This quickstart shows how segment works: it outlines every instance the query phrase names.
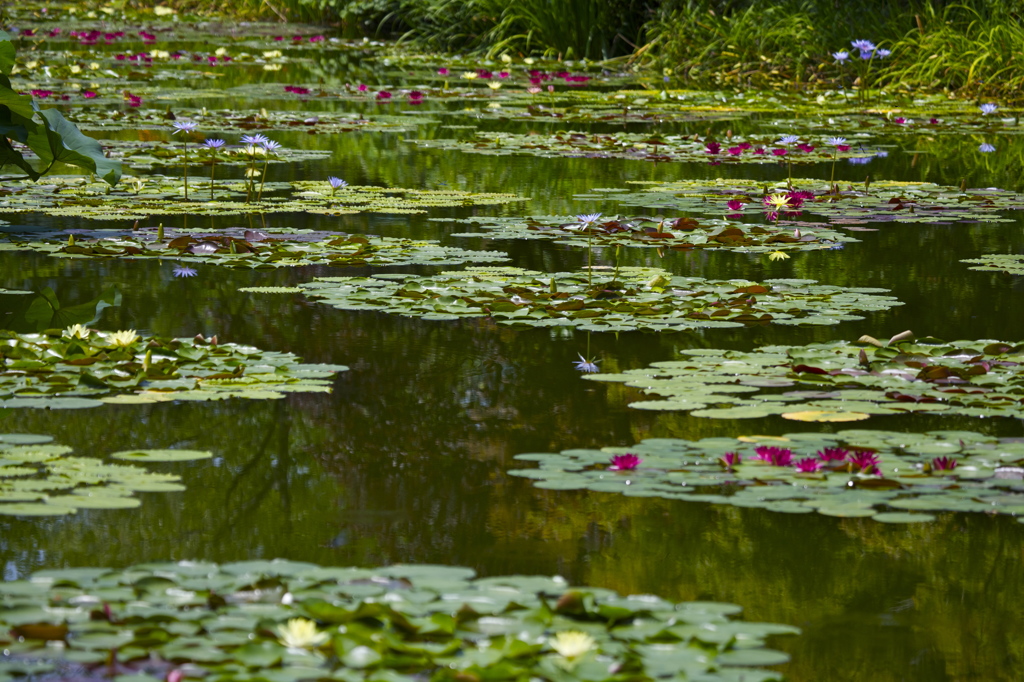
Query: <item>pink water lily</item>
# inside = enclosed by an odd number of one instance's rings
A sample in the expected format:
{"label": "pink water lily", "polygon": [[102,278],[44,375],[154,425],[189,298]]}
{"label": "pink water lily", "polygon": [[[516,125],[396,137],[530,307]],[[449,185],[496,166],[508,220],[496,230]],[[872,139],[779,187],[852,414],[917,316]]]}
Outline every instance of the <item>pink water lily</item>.
{"label": "pink water lily", "polygon": [[609,470],[624,471],[635,470],[641,464],[643,460],[634,454],[613,455],[610,463]]}

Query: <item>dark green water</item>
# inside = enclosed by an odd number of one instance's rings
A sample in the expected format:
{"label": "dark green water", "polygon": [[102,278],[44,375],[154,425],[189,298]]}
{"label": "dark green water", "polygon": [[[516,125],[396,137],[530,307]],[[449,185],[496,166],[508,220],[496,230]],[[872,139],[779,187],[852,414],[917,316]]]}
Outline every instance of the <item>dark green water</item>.
{"label": "dark green water", "polygon": [[[942,338],[1024,339],[1020,279],[970,271],[957,259],[1024,249],[1021,221],[944,225],[882,224],[841,251],[797,252],[780,264],[750,254],[626,252],[622,262],[658,264],[680,273],[711,277],[805,277],[839,285],[887,287],[907,305],[831,328],[767,327],[660,335],[635,333],[608,335],[498,327],[485,320],[433,322],[328,308],[300,297],[238,294],[237,287],[304,282],[317,275],[362,273],[314,268],[256,273],[201,266],[196,279],[173,279],[170,263],[69,261],[22,253],[0,255],[0,286],[38,289],[50,285],[67,302],[85,301],[111,285],[121,288],[123,304],[106,310],[98,327],[176,336],[217,334],[220,340],[294,352],[308,361],[348,364],[330,395],[292,395],[284,400],[114,406],[78,411],[8,410],[0,416],[0,431],[50,434],[82,454],[100,455],[126,448],[181,446],[215,451],[215,460],[169,465],[162,470],[183,474],[187,492],[146,494],[136,511],[86,511],[56,520],[0,517],[0,564],[8,580],[48,567],[127,564],[168,559],[232,560],[279,557],[337,565],[431,562],[472,566],[482,574],[559,573],[572,581],[676,599],[713,599],[743,604],[746,618],[797,624],[805,634],[773,643],[794,656],[783,669],[791,681],[1020,680],[1024,629],[1024,527],[1013,518],[947,514],[930,524],[891,526],[866,519],[839,519],[606,494],[540,490],[505,474],[517,453],[634,443],[640,438],[759,434],[832,428],[768,419],[731,422],[628,409],[633,389],[582,380],[571,364],[579,352],[598,356],[603,371],[617,371],[673,358],[680,348],[753,346],[890,335],[905,329]],[[448,137],[442,123],[466,123],[465,117],[434,115],[437,122],[404,134],[271,135],[287,146],[334,149],[328,162],[272,166],[271,179],[343,177],[353,184],[514,192],[532,198],[521,206],[439,211],[420,216],[266,217],[266,224],[437,239],[462,247],[506,250],[517,266],[553,271],[580,267],[587,256],[556,245],[447,238],[466,226],[426,219],[480,214],[616,212],[616,205],[575,202],[572,195],[596,187],[623,187],[628,180],[723,176],[785,178],[785,167],[722,167],[609,160],[479,156],[415,148],[409,137]],[[971,140],[929,140],[892,138],[889,157],[837,171],[845,182],[877,177],[1019,189],[1019,165],[978,158]],[[1024,435],[1018,421],[922,417],[875,417],[856,426],[891,430],[974,429],[1001,435]],[[24,224],[60,230],[86,224],[25,215]],[[188,227],[247,225],[247,218],[188,223]],[[804,177],[828,178],[824,165],[800,168]],[[350,103],[317,101],[310,107],[352,109]],[[293,69],[282,83],[304,81]],[[338,72],[338,83],[363,78]]]}

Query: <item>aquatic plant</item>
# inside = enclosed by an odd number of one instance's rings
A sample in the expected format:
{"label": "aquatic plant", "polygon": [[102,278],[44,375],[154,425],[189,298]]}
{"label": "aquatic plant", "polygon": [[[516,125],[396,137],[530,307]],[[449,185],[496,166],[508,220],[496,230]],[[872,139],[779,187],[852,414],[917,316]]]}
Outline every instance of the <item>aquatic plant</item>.
{"label": "aquatic plant", "polygon": [[[515,456],[520,461],[535,463],[538,467],[510,470],[509,474],[531,479],[538,487],[550,490],[590,491],[733,505],[794,514],[816,513],[838,517],[866,517],[889,523],[910,523],[934,521],[934,512],[952,511],[973,513],[1018,515],[1024,504],[1020,483],[1024,470],[1024,444],[1014,437],[1002,438],[971,431],[930,431],[922,433],[869,430],[842,430],[836,433],[802,432],[771,436],[710,437],[698,440],[653,437],[631,446],[565,450],[559,453],[529,453]],[[609,470],[607,461],[627,454],[644,460],[645,466],[631,471],[627,478]],[[824,460],[807,454],[816,451],[856,451],[850,458]]]}
{"label": "aquatic plant", "polygon": [[637,469],[643,460],[635,455],[627,453],[628,454],[617,455],[613,456],[609,466],[609,470],[620,471],[629,471]]}
{"label": "aquatic plant", "polygon": [[214,198],[214,185],[215,167],[217,159],[217,151],[224,146],[225,142],[223,139],[206,139],[204,142],[204,147],[208,152],[210,156],[211,167],[210,180],[210,196],[211,202]]}
{"label": "aquatic plant", "polygon": [[577,361],[573,361],[574,367],[579,371],[586,373],[596,373],[600,371],[597,365],[598,361],[586,359],[582,354],[578,354],[580,359]]}
{"label": "aquatic plant", "polygon": [[[56,164],[61,163],[81,168],[97,175],[110,185],[116,185],[121,175],[121,164],[106,157],[99,143],[83,134],[56,109],[40,109],[29,94],[21,94],[12,88],[10,78],[15,64],[15,48],[9,34],[0,29],[0,168],[9,165],[17,167],[33,181],[48,173]],[[12,141],[23,144],[37,156],[44,165],[39,169],[34,168],[19,150],[12,146]]]}
{"label": "aquatic plant", "polygon": [[356,677],[433,679],[442,682],[483,675],[496,669],[514,672],[516,678],[606,680],[609,666],[631,670],[641,677],[676,682],[692,679],[721,682],[739,679],[780,680],[780,673],[760,668],[787,662],[788,654],[765,647],[767,637],[801,632],[793,626],[736,620],[740,606],[708,601],[674,603],[652,595],[622,596],[612,590],[570,586],[563,577],[500,575],[477,579],[473,570],[456,566],[401,564],[372,568],[329,566],[277,559],[218,564],[199,562],[151,563],[119,569],[77,568],[39,571],[26,580],[4,582],[0,602],[0,642],[8,653],[0,661],[0,674],[15,680],[29,679],[24,673],[59,676],[71,657],[81,675],[99,677],[107,670],[114,655],[120,672],[179,682],[193,676],[282,679]]}
{"label": "aquatic plant", "polygon": [[195,122],[177,121],[172,124],[175,130],[173,134],[183,133],[182,142],[183,140],[183,159],[184,181],[184,199],[188,201],[188,151],[187,147],[188,139],[188,135],[195,131],[198,126]]}

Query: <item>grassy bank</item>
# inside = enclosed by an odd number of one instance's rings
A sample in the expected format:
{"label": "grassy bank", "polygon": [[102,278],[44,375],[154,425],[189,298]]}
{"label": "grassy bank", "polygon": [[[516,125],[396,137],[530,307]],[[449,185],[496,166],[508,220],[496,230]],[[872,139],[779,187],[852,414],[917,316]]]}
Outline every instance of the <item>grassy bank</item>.
{"label": "grassy bank", "polygon": [[[632,65],[670,71],[673,85],[695,87],[874,87],[943,90],[962,96],[1020,100],[1024,82],[1024,9],[1018,0],[863,0],[859,2],[820,0],[234,0],[231,12],[236,16],[334,24],[347,35],[368,34],[405,40],[423,49],[463,52],[537,54],[573,59],[620,59]],[[223,6],[208,0],[173,0],[178,9],[195,12],[223,11]],[[876,51],[865,61],[850,43],[854,40],[868,40],[891,55]],[[841,51],[849,53],[845,61],[834,56]]]}

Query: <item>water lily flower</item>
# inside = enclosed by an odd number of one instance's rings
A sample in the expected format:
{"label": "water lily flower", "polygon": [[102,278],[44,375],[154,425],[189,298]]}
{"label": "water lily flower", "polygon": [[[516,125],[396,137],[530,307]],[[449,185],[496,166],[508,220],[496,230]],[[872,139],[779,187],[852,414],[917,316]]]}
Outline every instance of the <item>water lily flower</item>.
{"label": "water lily flower", "polygon": [[866,51],[873,52],[876,48],[875,44],[868,40],[857,40],[851,41],[851,46],[855,49],[862,52]]}
{"label": "water lily flower", "polygon": [[173,276],[180,278],[188,278],[196,276],[198,274],[196,270],[190,267],[182,265],[176,265],[173,269]]}
{"label": "water lily flower", "polygon": [[438,74],[442,76],[448,76],[450,72],[449,73],[449,69],[442,67],[437,70]]}
{"label": "water lily flower", "polygon": [[843,49],[839,51],[831,54],[831,55],[837,62],[841,64],[846,62],[849,57],[849,53]]}
{"label": "water lily flower", "polygon": [[825,447],[817,452],[816,454],[823,462],[836,461],[843,461],[849,455],[849,451],[840,447]]}
{"label": "water lily flower", "polygon": [[727,149],[728,154],[735,156],[741,155],[744,150],[743,147],[738,146],[734,147],[731,147]]}
{"label": "water lily flower", "polygon": [[113,345],[119,347],[127,347],[134,343],[139,337],[135,330],[122,330],[117,332],[107,334],[107,341]]}
{"label": "water lily flower", "polygon": [[261,134],[257,133],[256,135],[245,135],[241,136],[240,140],[243,145],[258,145],[268,141],[267,137]]}
{"label": "water lily flower", "polygon": [[334,196],[337,190],[342,188],[348,186],[347,181],[334,176],[328,176],[328,182],[332,189],[332,196]]}
{"label": "water lily flower", "polygon": [[527,88],[527,92],[530,94],[537,94],[543,91],[542,90],[541,88],[537,86],[531,86]]}
{"label": "water lily flower", "polygon": [[714,155],[719,154],[721,150],[721,146],[718,142],[713,141],[706,143],[706,153]]}
{"label": "water lily flower", "polygon": [[816,473],[821,469],[822,463],[815,458],[811,457],[799,459],[796,464],[796,470],[801,473]]}
{"label": "water lily flower", "polygon": [[283,146],[278,142],[271,140],[267,139],[260,143],[261,147],[268,152],[272,152],[278,150]]}
{"label": "water lily flower", "polygon": [[848,151],[851,147],[845,143],[847,142],[846,138],[840,137],[831,137],[826,139],[826,144],[830,146],[834,146],[839,151]]}
{"label": "water lily flower", "polygon": [[360,84],[356,89],[360,92],[365,92],[368,90],[368,86],[365,84]]}
{"label": "water lily flower", "polygon": [[602,217],[602,213],[594,213],[592,214],[579,214],[575,216],[580,223],[584,225],[588,225],[597,222]]}
{"label": "water lily flower", "polygon": [[877,467],[880,458],[874,453],[866,451],[858,451],[848,458],[848,460],[852,466],[864,473],[875,474],[879,473]]}
{"label": "water lily flower", "polygon": [[727,206],[730,210],[735,211],[741,211],[746,204],[742,202],[737,199],[734,199],[727,202]]}
{"label": "water lily flower", "polygon": [[577,658],[596,648],[596,641],[590,635],[580,631],[563,631],[556,634],[553,638],[549,639],[549,644],[551,648],[564,658],[572,660]]}
{"label": "water lily flower", "polygon": [[624,471],[634,470],[644,461],[635,454],[625,454],[623,455],[617,455],[613,456],[610,463],[609,470]]}
{"label": "water lily flower", "polygon": [[206,148],[211,149],[217,149],[224,146],[225,141],[221,139],[206,139],[203,143]]}
{"label": "water lily flower", "polygon": [[99,94],[95,92],[86,90],[81,93],[84,98],[88,99],[92,99],[97,97],[98,95]]}
{"label": "water lily flower", "polygon": [[762,201],[766,207],[770,207],[777,210],[790,206],[791,202],[791,198],[786,194],[774,194],[765,196]]}
{"label": "water lily flower", "polygon": [[792,463],[792,451],[787,448],[782,448],[775,446],[759,446],[755,448],[755,454],[754,459],[760,460],[774,466],[790,466]]}
{"label": "water lily flower", "polygon": [[787,154],[787,150],[782,148],[776,148],[772,149],[772,154],[776,156],[784,156]]}
{"label": "water lily flower", "polygon": [[998,108],[996,104],[992,103],[986,103],[979,106],[983,115],[993,114]]}
{"label": "water lily flower", "polygon": [[502,83],[499,81],[491,81],[487,84],[489,88],[496,91],[502,87]]}
{"label": "water lily flower", "polygon": [[996,147],[988,143],[984,143],[979,146],[978,151],[983,153],[987,153],[996,151]]}
{"label": "water lily flower", "polygon": [[727,452],[720,458],[720,462],[728,469],[731,469],[741,463],[742,457],[736,452]]}
{"label": "water lily flower", "polygon": [[891,55],[891,50],[880,48],[875,51],[875,56],[879,58],[885,58]]}
{"label": "water lily flower", "polygon": [[462,73],[461,77],[468,80],[474,80],[480,76],[474,71],[467,71]]}
{"label": "water lily flower", "polygon": [[[574,367],[579,371],[586,373],[595,373],[600,372],[596,360],[589,361],[580,354],[578,354],[580,361],[573,361]],[[519,303],[517,301],[513,300],[513,302]],[[522,303],[526,303],[525,299]]]}
{"label": "water lily flower", "polygon": [[90,330],[82,324],[75,324],[63,330],[62,335],[71,339],[87,339],[90,334]]}
{"label": "water lily flower", "polygon": [[815,148],[814,146],[806,143],[800,143],[795,146],[801,151],[807,153],[813,152]]}
{"label": "water lily flower", "polygon": [[376,93],[376,98],[378,101],[382,101],[391,99],[392,95],[389,91],[380,91]]}
{"label": "water lily flower", "polygon": [[294,649],[315,648],[327,642],[329,638],[328,634],[318,630],[315,622],[302,618],[295,618],[287,621],[287,625],[280,625],[274,630],[278,634],[279,642],[287,648]]}
{"label": "water lily flower", "polygon": [[943,456],[941,457],[934,458],[931,463],[932,469],[935,471],[952,471],[957,467],[958,463],[955,459]]}
{"label": "water lily flower", "polygon": [[795,143],[799,141],[799,136],[793,135],[786,135],[781,138],[778,142],[778,144],[785,145],[789,145]]}
{"label": "water lily flower", "polygon": [[777,250],[770,253],[768,257],[770,261],[784,260],[790,258],[790,256],[782,251]]}
{"label": "water lily flower", "polygon": [[197,123],[189,121],[174,121],[171,126],[176,130],[171,134],[176,134],[180,132],[189,133],[195,131],[198,126]]}

